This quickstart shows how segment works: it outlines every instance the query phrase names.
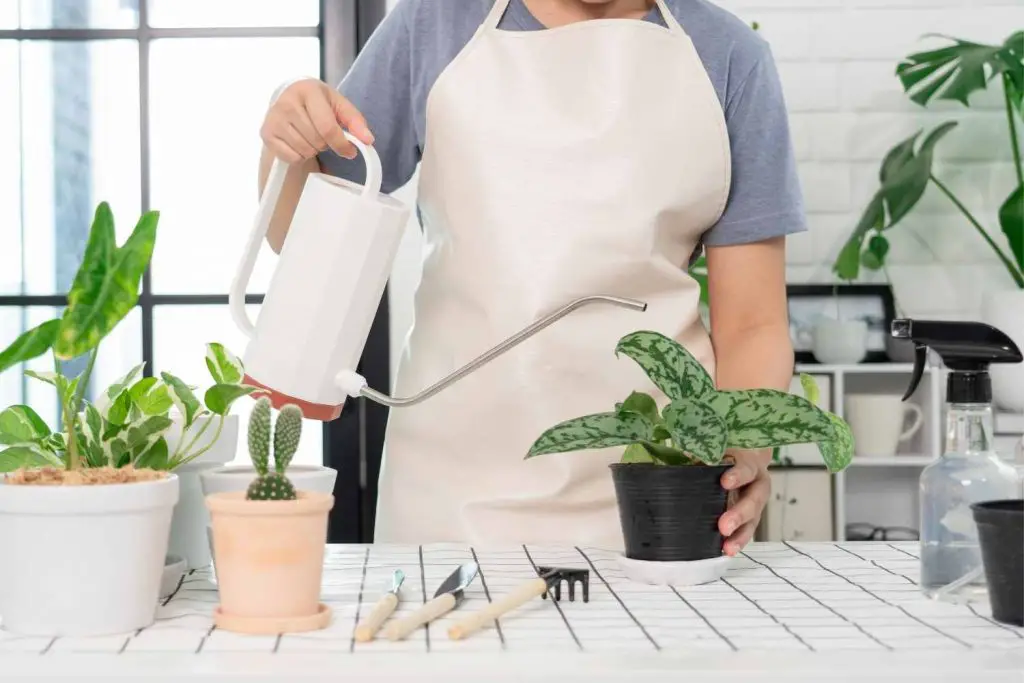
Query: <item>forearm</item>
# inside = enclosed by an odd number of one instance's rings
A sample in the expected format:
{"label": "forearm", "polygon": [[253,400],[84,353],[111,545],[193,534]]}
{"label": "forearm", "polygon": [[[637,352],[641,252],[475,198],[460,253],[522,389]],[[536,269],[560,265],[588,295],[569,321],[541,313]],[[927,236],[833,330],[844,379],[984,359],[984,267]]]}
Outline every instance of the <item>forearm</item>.
{"label": "forearm", "polygon": [[[719,335],[713,341],[716,359],[716,384],[720,390],[737,389],[765,388],[789,391],[794,369],[794,354],[787,324],[782,323],[753,326]],[[771,449],[730,452],[734,457],[753,458],[760,464],[767,466],[771,460]]]}

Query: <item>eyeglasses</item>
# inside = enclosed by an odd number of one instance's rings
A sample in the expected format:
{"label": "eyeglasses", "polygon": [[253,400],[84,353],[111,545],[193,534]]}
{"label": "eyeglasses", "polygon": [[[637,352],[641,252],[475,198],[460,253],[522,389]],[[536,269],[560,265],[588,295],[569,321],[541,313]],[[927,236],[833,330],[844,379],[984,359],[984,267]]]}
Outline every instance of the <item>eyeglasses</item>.
{"label": "eyeglasses", "polygon": [[905,527],[882,527],[869,524],[851,524],[846,526],[846,538],[850,541],[914,541],[919,540],[919,534],[917,530]]}

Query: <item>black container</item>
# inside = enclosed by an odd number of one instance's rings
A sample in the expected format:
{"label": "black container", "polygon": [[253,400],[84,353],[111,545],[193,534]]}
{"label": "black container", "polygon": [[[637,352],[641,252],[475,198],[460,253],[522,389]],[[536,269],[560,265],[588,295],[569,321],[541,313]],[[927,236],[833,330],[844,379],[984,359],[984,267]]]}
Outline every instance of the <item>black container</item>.
{"label": "black container", "polygon": [[981,502],[971,506],[979,534],[980,547],[993,620],[1024,627],[1024,499]]}
{"label": "black container", "polygon": [[646,463],[614,463],[611,467],[617,497],[626,556],[631,559],[647,561],[691,561],[720,557],[724,540],[718,529],[718,521],[727,508],[727,491],[721,486],[720,478],[732,466],[665,466]]}

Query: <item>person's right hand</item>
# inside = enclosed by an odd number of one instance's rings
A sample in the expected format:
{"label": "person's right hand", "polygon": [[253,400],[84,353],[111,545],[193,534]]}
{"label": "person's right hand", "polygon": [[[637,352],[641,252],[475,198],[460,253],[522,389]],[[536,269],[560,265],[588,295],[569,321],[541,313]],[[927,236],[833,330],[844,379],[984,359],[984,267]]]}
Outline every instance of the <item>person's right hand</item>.
{"label": "person's right hand", "polygon": [[260,134],[265,145],[280,159],[291,164],[312,158],[329,148],[341,156],[350,159],[355,158],[357,151],[354,145],[343,135],[343,127],[359,140],[368,145],[373,144],[374,139],[363,116],[354,105],[328,84],[315,79],[306,79],[292,84],[283,91],[267,112]]}

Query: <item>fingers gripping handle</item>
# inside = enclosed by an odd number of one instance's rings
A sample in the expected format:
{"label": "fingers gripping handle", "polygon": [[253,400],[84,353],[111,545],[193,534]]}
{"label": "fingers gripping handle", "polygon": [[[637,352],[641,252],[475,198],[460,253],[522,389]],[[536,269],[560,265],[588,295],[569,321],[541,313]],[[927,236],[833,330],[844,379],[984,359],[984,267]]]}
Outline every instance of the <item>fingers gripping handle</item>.
{"label": "fingers gripping handle", "polygon": [[[288,166],[278,158],[274,158],[255,217],[253,226],[232,283],[229,294],[229,304],[232,317],[237,327],[248,337],[252,337],[255,331],[255,327],[245,308],[245,295],[262,243],[266,236],[287,175]],[[380,192],[382,180],[382,167],[380,159],[375,150],[370,146],[365,144],[347,131],[343,131],[344,135],[359,151],[366,166],[366,177],[361,198],[375,200]]]}
{"label": "fingers gripping handle", "polygon": [[528,582],[520,587],[484,608],[470,615],[451,627],[448,632],[449,638],[453,640],[463,639],[492,623],[505,614],[544,594],[548,590],[547,582],[543,579],[539,578]]}
{"label": "fingers gripping handle", "polygon": [[388,593],[380,599],[369,615],[364,618],[357,627],[355,631],[355,638],[357,642],[367,642],[373,639],[385,621],[394,611],[398,604],[398,596],[393,593]]}
{"label": "fingers gripping handle", "polygon": [[415,612],[407,617],[391,624],[387,631],[387,636],[391,641],[402,640],[419,627],[428,623],[440,617],[454,609],[456,602],[455,598],[451,593],[446,593],[425,604]]}

